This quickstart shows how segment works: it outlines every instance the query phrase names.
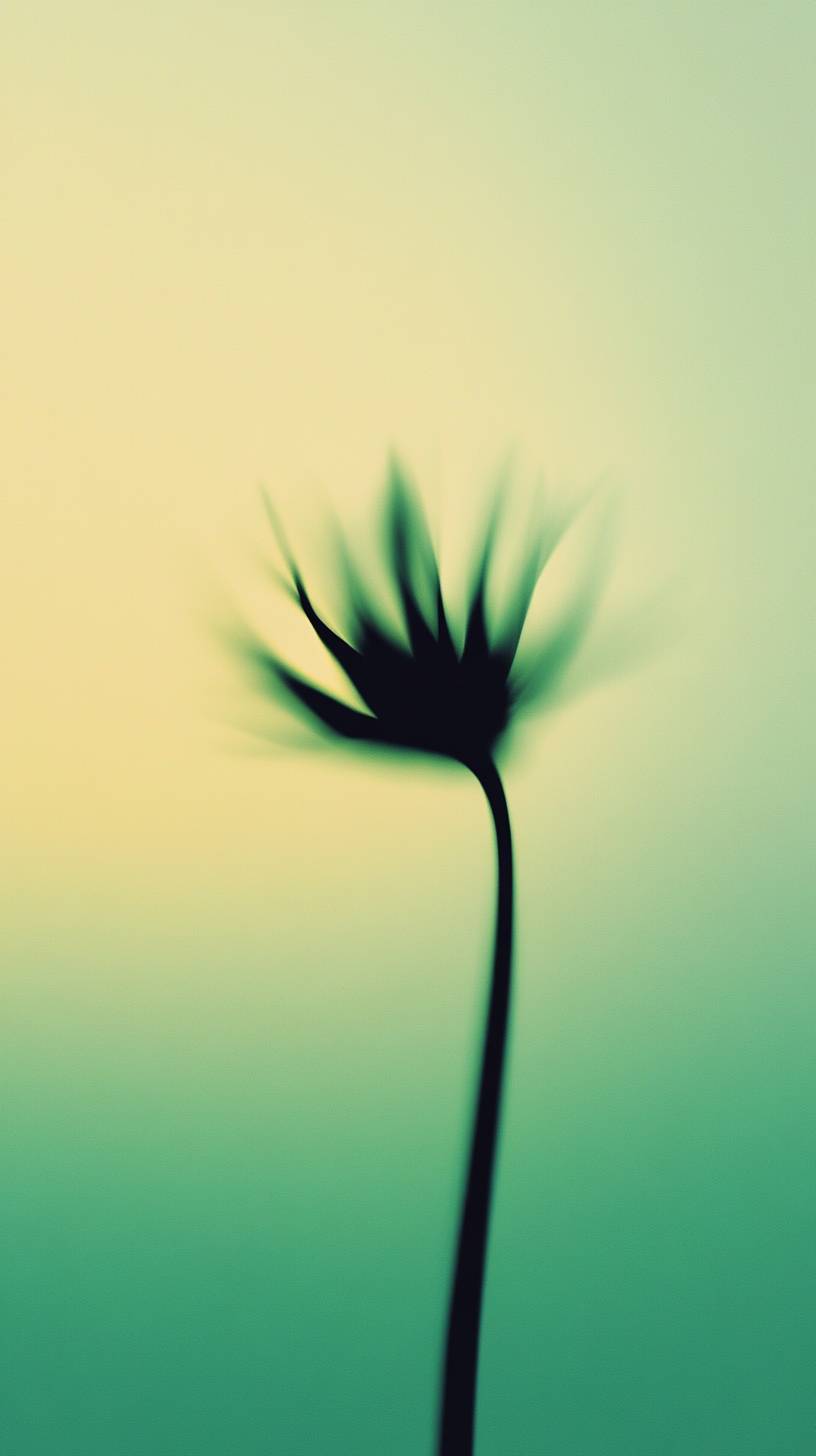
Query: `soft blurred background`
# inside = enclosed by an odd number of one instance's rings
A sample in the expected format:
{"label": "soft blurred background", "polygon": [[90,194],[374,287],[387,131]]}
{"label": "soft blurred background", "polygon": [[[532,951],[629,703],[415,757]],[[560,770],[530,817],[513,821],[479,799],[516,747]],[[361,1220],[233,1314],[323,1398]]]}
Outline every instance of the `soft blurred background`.
{"label": "soft blurred background", "polygon": [[470,541],[479,493],[510,450],[520,476],[567,492],[610,481],[624,499],[612,605],[670,595],[677,629],[655,659],[530,727],[508,769],[520,874],[518,990],[483,1343],[478,1456],[797,1456],[816,1448],[813,893],[814,192],[812,166],[813,11],[804,0],[634,3],[267,4],[10,2],[2,26],[2,714],[2,1320],[5,1447],[12,1456],[315,1456],[431,1453],[439,1347],[491,917],[492,863],[486,813],[473,784],[437,769],[288,751],[256,752],[240,721],[247,706],[210,630],[213,606],[246,596],[286,644],[290,609],[259,576],[253,553],[271,544],[256,488],[266,482],[320,583],[326,574],[313,526],[329,506],[353,526],[365,519],[392,446],[414,471],[451,562]]}

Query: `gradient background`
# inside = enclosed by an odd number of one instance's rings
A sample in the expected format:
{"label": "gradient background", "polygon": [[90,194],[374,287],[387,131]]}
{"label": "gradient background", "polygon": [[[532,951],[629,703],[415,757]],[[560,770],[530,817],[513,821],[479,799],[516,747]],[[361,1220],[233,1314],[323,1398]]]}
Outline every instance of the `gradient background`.
{"label": "gradient background", "polygon": [[[683,623],[678,642],[649,668],[599,688],[530,733],[508,771],[520,873],[518,991],[486,1310],[480,1404],[479,1456],[802,1456],[816,1447],[813,873],[814,220],[811,4],[722,3],[357,5],[10,3],[2,18],[2,714],[2,1406],[8,1456],[296,1456],[430,1453],[443,1308],[492,902],[487,815],[472,784],[437,769],[240,750],[237,691],[206,628],[217,592],[258,591],[251,551],[267,539],[255,487],[265,479],[304,543],[325,497],[352,523],[363,517],[393,444],[413,467],[453,557],[475,518],[471,498],[506,450],[566,487],[609,477],[626,488],[616,590],[623,601],[670,581]],[[287,605],[269,596],[267,622],[287,640]]]}

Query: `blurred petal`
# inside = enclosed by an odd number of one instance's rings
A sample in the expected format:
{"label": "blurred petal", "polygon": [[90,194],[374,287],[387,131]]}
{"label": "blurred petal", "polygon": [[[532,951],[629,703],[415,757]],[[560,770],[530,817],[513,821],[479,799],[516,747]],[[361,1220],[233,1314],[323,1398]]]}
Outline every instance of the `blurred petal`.
{"label": "blurred petal", "polygon": [[273,659],[270,664],[280,681],[293,697],[315,718],[330,731],[344,738],[372,742],[380,740],[376,720],[371,716],[348,706]]}
{"label": "blurred petal", "polygon": [[468,612],[462,654],[463,661],[470,661],[476,658],[486,658],[489,652],[486,613],[486,595],[490,564],[494,549],[502,502],[501,493],[497,491],[492,501],[485,530],[483,544],[476,563],[469,598]]}
{"label": "blurred petal", "polygon": [[401,604],[411,647],[416,654],[434,648],[436,639],[432,629],[430,615],[435,599],[438,576],[434,551],[423,512],[398,462],[393,460],[390,469],[388,487],[386,527],[387,551],[394,584]]}
{"label": "blurred petal", "polygon": [[251,663],[260,676],[271,696],[278,698],[284,696],[294,700],[329,731],[344,738],[372,740],[378,738],[376,719],[342,702],[296,673],[260,643],[250,639],[247,650]]}
{"label": "blurred petal", "polygon": [[517,701],[530,703],[552,695],[563,674],[576,654],[590,626],[606,580],[611,559],[611,520],[607,512],[591,566],[585,571],[584,578],[563,610],[557,623],[538,643],[525,648],[522,641],[522,653],[517,660],[512,687]]}
{"label": "blurred petal", "polygon": [[302,578],[297,568],[293,568],[293,580],[299,603],[303,612],[319,639],[350,678],[362,668],[362,660],[359,652],[329,626],[319,615],[313,605]]}
{"label": "blurred petal", "polygon": [[266,492],[263,496],[269,518],[288,567],[296,599],[315,633],[369,707],[372,683],[372,674],[361,653],[334,630],[316,611],[299,568],[289,547],[278,517]]}
{"label": "blurred petal", "polygon": [[496,650],[505,662],[505,670],[509,672],[514,659],[537,585],[556,548],[574,519],[576,510],[552,518],[547,527],[538,529],[521,565],[510,602],[505,610],[504,621],[496,643]]}

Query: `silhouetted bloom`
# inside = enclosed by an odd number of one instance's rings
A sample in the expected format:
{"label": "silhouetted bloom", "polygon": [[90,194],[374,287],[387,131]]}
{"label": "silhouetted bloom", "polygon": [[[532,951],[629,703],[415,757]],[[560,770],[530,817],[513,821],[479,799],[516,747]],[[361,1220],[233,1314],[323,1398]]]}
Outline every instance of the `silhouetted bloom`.
{"label": "silhouetted bloom", "polygon": [[506,607],[495,622],[488,621],[487,588],[499,517],[497,499],[471,580],[463,632],[458,643],[448,618],[436,558],[422,510],[398,465],[391,466],[386,503],[385,564],[405,622],[402,635],[393,631],[344,553],[342,565],[347,580],[350,629],[344,638],[321,616],[270,509],[280,544],[286,558],[294,595],[315,633],[354,688],[365,709],[357,709],[301,676],[251,633],[242,638],[243,649],[276,697],[282,692],[291,704],[332,735],[348,740],[446,757],[472,767],[491,759],[519,710],[547,697],[556,687],[591,618],[599,582],[598,574],[589,572],[555,628],[543,640],[520,651],[521,636],[536,584],[562,533],[563,520],[536,534],[526,547]]}
{"label": "silhouetted bloom", "polygon": [[402,612],[402,631],[392,629],[344,555],[350,631],[342,637],[317,611],[302,576],[271,513],[290,574],[291,589],[311,627],[346,676],[364,707],[353,707],[295,672],[254,635],[242,633],[238,641],[274,697],[281,696],[327,733],[342,740],[440,756],[460,762],[474,773],[486,795],[496,836],[497,894],[493,963],[467,1171],[449,1296],[438,1422],[437,1456],[472,1456],[480,1323],[493,1178],[500,1119],[511,987],[513,931],[513,860],[510,816],[494,757],[519,709],[552,695],[591,618],[601,578],[597,571],[589,572],[550,633],[523,648],[520,642],[536,584],[562,532],[560,523],[533,537],[524,550],[506,608],[491,622],[486,595],[499,518],[495,508],[473,572],[460,639],[452,628],[443,597],[437,560],[420,507],[398,467],[392,466],[386,499],[386,570]]}

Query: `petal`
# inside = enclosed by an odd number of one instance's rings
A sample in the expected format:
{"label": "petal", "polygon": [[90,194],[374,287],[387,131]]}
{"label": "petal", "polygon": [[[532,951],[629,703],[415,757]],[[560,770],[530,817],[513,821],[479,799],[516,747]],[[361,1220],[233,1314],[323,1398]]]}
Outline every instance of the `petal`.
{"label": "petal", "polygon": [[437,604],[436,590],[438,581],[436,559],[423,511],[398,463],[394,459],[390,468],[386,517],[387,547],[390,569],[401,605],[412,650],[417,654],[436,646],[436,637],[431,624],[433,611]]}
{"label": "petal", "polygon": [[372,675],[360,652],[329,626],[315,609],[298,566],[285,538],[280,522],[268,496],[264,491],[264,500],[269,518],[288,567],[296,598],[303,612],[319,639],[366,703],[371,707],[370,696]]}
{"label": "petal", "polygon": [[260,643],[252,642],[247,649],[253,665],[260,673],[267,687],[272,687],[276,697],[281,689],[311,716],[332,733],[347,739],[374,742],[380,739],[376,720],[371,716],[349,706],[293,671]]}
{"label": "petal", "polygon": [[578,650],[590,626],[606,580],[610,554],[606,551],[597,557],[581,584],[574,592],[571,600],[562,611],[559,621],[539,642],[524,651],[513,686],[519,700],[534,701],[550,696]]}
{"label": "petal", "polygon": [[489,647],[486,614],[486,599],[489,571],[494,549],[502,502],[501,493],[497,491],[491,504],[481,550],[476,561],[469,598],[468,613],[462,652],[463,661],[477,657],[486,657],[489,653]]}
{"label": "petal", "polygon": [[575,510],[552,519],[546,527],[539,527],[520,567],[512,596],[504,612],[504,621],[497,638],[496,651],[504,660],[506,673],[510,671],[538,583],[555,550],[575,516]]}

